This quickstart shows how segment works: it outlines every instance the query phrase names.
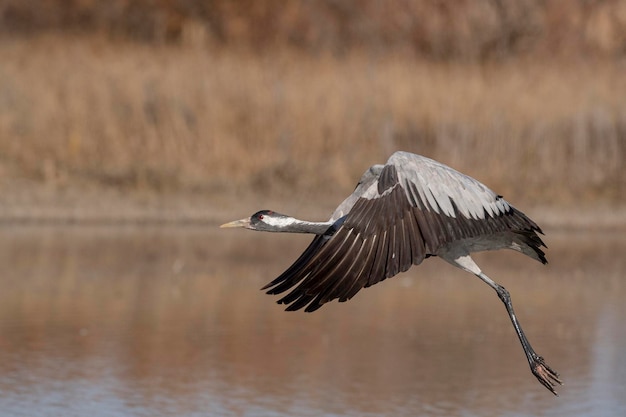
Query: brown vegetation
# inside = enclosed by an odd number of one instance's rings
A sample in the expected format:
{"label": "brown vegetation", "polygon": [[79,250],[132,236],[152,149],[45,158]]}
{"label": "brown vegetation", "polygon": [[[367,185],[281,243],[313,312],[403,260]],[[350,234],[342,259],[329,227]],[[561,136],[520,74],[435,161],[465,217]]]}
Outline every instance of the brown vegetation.
{"label": "brown vegetation", "polygon": [[364,169],[400,148],[431,156],[483,180],[500,193],[547,204],[585,200],[624,201],[626,146],[626,82],[623,59],[626,48],[626,2],[611,0],[599,2],[548,0],[454,2],[425,0],[343,2],[338,0],[276,2],[167,0],[48,2],[0,0],[0,64],[0,209],[25,183],[51,185],[53,189],[77,188],[170,191],[211,196],[229,191],[264,192],[277,197],[302,191],[309,196],[320,191],[346,194]]}
{"label": "brown vegetation", "polygon": [[252,53],[165,46],[154,46],[49,36],[42,38],[6,40],[0,44],[0,178],[4,184],[20,177],[57,185],[83,183],[140,189],[214,192],[227,190],[291,192],[300,187],[310,192],[332,189],[344,195],[369,163],[383,162],[392,151],[403,149],[431,156],[483,180],[500,193],[550,203],[593,197],[623,201],[626,189],[625,163],[626,159],[626,82],[622,66],[612,61],[545,61],[517,59],[495,64],[445,64],[392,54],[381,56],[354,53],[341,57],[278,51],[260,56]]}
{"label": "brown vegetation", "polygon": [[526,53],[578,55],[591,53],[600,56],[623,56],[626,49],[626,2],[619,0],[590,1],[586,0],[400,0],[392,2],[373,0],[348,1],[344,0],[262,0],[110,0],[106,1],[94,0],[69,1],[65,0],[0,0],[0,32],[15,34],[64,31],[75,33],[103,34],[110,38],[139,40],[144,42],[205,43],[218,47],[231,46],[268,50],[286,46],[310,52],[331,51],[342,54],[355,49],[408,52],[425,58],[474,60],[495,59]]}

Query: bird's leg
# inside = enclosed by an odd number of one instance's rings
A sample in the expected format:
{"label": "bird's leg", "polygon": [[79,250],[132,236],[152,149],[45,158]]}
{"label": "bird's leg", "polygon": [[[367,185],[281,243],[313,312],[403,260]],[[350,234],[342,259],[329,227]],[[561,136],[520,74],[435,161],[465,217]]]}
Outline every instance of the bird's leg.
{"label": "bird's leg", "polygon": [[559,378],[559,374],[547,365],[542,357],[535,352],[525,335],[517,318],[514,311],[510,295],[508,290],[491,279],[483,273],[481,271],[475,275],[495,290],[501,300],[504,304],[506,308],[511,321],[514,327],[526,356],[532,372],[542,385],[551,391],[554,395],[558,395],[555,389],[556,384],[562,385],[562,381]]}
{"label": "bird's leg", "polygon": [[508,314],[518,336],[532,372],[542,385],[549,389],[553,394],[558,395],[554,388],[558,384],[562,384],[558,373],[549,367],[541,356],[537,355],[525,335],[515,314],[509,292],[502,286],[497,283],[484,274],[467,253],[442,252],[440,255],[443,259],[452,264],[475,275],[495,290],[499,297],[506,307]]}

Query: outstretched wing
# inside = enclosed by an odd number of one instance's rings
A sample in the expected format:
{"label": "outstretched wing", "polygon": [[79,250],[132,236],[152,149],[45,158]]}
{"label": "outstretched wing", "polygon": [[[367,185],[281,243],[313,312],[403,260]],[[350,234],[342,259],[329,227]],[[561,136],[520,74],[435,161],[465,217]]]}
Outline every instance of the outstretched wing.
{"label": "outstretched wing", "polygon": [[[282,274],[263,288],[270,294],[278,294],[290,290],[278,303],[289,304],[286,310],[296,310],[306,307],[305,311],[314,311],[335,298],[342,302],[352,298],[361,288],[368,287],[422,262],[424,258],[437,254],[438,250],[452,242],[495,233],[510,232],[519,233],[524,243],[532,246],[537,259],[546,262],[539,247],[544,244],[535,232],[541,232],[535,223],[479,182],[431,159],[404,152],[395,152],[384,166],[374,166],[364,174],[354,193],[339,206],[333,217],[336,221],[326,234],[317,236],[299,258]],[[350,210],[345,216],[341,210]]]}

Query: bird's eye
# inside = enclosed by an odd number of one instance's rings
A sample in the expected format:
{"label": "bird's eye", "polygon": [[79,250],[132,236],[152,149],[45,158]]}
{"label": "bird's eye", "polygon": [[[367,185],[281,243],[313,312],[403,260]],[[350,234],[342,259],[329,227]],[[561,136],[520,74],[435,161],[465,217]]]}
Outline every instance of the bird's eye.
{"label": "bird's eye", "polygon": [[259,220],[263,220],[264,216],[265,215],[259,215]]}

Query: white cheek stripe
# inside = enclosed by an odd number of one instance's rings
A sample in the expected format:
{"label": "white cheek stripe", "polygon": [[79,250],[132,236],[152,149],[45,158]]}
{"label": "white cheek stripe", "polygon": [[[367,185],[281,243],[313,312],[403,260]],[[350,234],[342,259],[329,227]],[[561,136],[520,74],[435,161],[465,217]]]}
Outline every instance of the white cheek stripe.
{"label": "white cheek stripe", "polygon": [[262,220],[261,221],[271,226],[278,227],[284,227],[292,223],[292,219],[288,218],[278,217],[280,218],[274,217],[264,216]]}

